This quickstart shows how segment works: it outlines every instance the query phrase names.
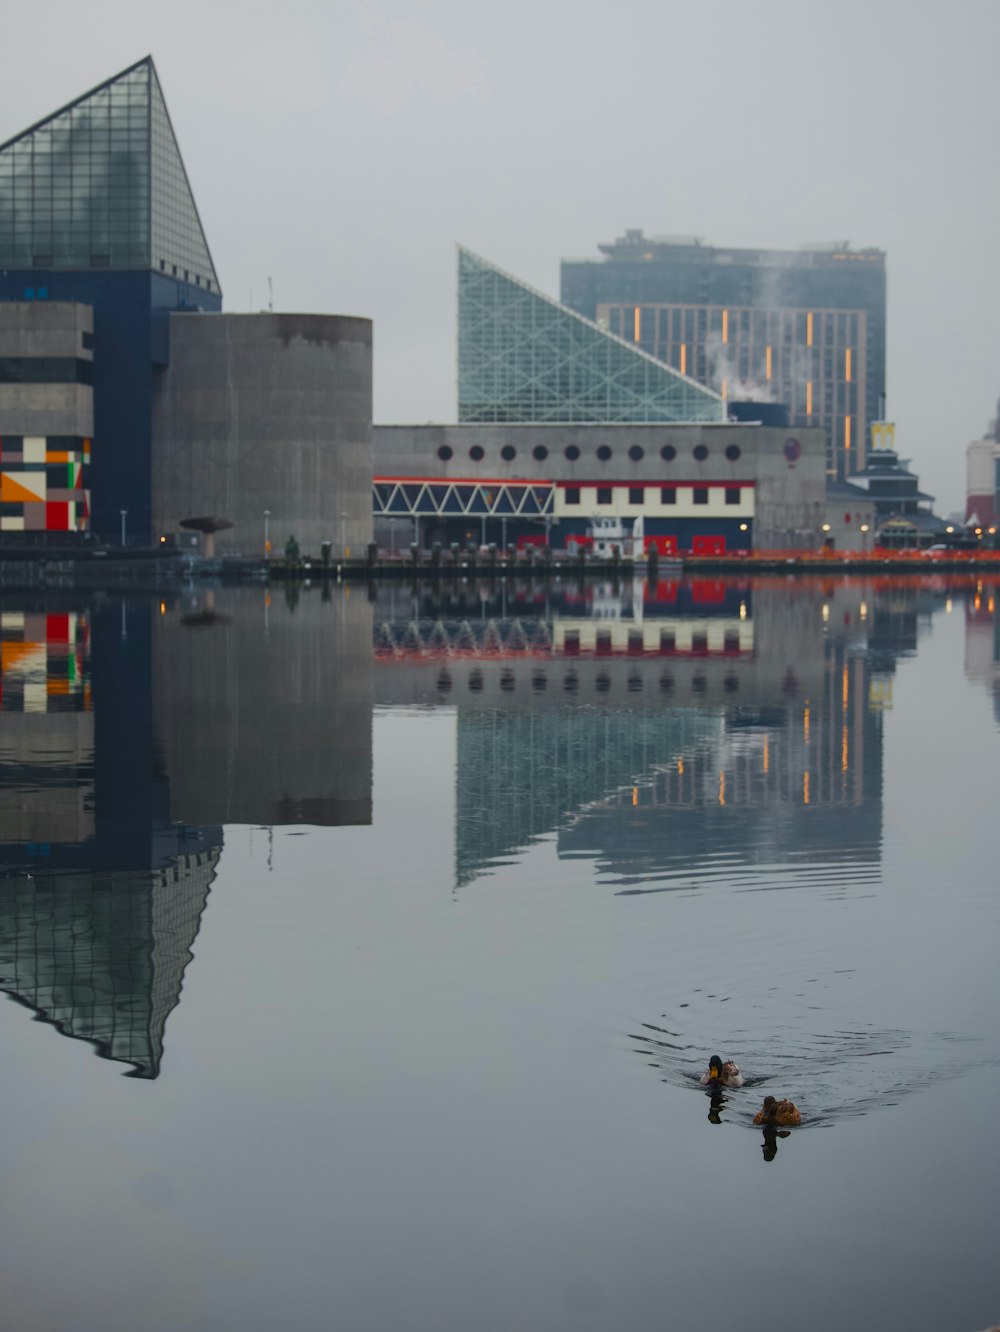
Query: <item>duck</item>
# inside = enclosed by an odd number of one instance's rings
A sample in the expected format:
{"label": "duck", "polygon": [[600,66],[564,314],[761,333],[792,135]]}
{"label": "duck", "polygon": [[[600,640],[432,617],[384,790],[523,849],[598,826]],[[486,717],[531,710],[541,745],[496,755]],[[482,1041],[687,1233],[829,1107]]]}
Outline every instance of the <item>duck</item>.
{"label": "duck", "polygon": [[753,1123],[758,1126],[764,1125],[784,1128],[801,1126],[801,1112],[791,1100],[784,1099],[778,1100],[770,1095],[765,1097],[761,1110],[754,1116]]}
{"label": "duck", "polygon": [[744,1080],[736,1063],[731,1060],[723,1062],[718,1055],[713,1055],[710,1060],[708,1069],[701,1075],[700,1082],[701,1086],[721,1086],[729,1088],[736,1088],[744,1086]]}

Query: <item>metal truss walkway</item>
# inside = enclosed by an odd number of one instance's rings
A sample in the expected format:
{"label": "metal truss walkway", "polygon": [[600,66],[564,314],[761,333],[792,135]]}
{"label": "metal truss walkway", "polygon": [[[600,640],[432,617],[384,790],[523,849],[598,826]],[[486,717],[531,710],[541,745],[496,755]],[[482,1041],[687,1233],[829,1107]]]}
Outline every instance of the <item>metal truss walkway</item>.
{"label": "metal truss walkway", "polygon": [[415,479],[375,478],[373,482],[373,513],[375,517],[456,517],[497,518],[512,517],[545,519],[553,516],[555,488],[553,484],[522,481],[421,480]]}

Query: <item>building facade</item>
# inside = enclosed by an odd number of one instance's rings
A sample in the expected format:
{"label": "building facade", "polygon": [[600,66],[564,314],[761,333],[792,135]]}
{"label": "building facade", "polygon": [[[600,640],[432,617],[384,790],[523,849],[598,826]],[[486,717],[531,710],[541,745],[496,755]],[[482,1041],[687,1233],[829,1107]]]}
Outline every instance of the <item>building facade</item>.
{"label": "building facade", "polygon": [[385,548],[399,548],[415,539],[424,549],[434,543],[575,546],[588,544],[596,518],[617,518],[624,533],[632,534],[640,518],[644,544],[664,555],[712,555],[757,548],[815,548],[821,541],[826,486],[823,432],[731,423],[675,425],[524,425],[376,426],[373,433],[373,485],[376,537]]}
{"label": "building facade", "polygon": [[612,243],[600,245],[602,260],[563,260],[561,267],[561,301],[569,307],[673,369],[718,392],[725,399],[752,397],[787,404],[795,428],[819,427],[827,434],[827,474],[842,481],[864,466],[870,423],[882,417],[885,388],[886,286],[884,253],[876,249],[853,250],[845,243],[783,251],[713,247],[694,237],[647,237],[635,229]]}
{"label": "building facade", "polygon": [[272,314],[223,316],[220,285],[152,59],[148,56],[0,146],[0,541],[49,542],[59,533],[123,545],[175,540],[184,520],[220,525],[219,554],[267,555],[271,517],[280,543],[293,536],[305,550],[362,548],[371,534],[371,323],[363,319]]}
{"label": "building facade", "polygon": [[[74,500],[74,529],[79,532],[90,526],[100,537],[117,538],[123,526],[137,538],[148,539],[151,519],[151,420],[154,371],[168,360],[167,320],[170,310],[221,310],[221,291],[152,59],[147,57],[0,146],[0,302],[32,304],[55,302],[87,306],[92,313],[93,421],[89,504]],[[0,414],[0,435],[15,433]],[[65,510],[50,511],[57,524],[62,523]]]}
{"label": "building facade", "polygon": [[236,553],[260,558],[283,553],[289,537],[305,552],[318,556],[325,541],[337,556],[362,553],[371,536],[372,321],[348,316],[264,313],[255,315],[174,314],[170,321],[171,361],[158,375],[153,406],[154,532],[170,536],[185,520],[211,519],[224,524],[216,537],[217,554]]}
{"label": "building facade", "polygon": [[970,443],[966,450],[966,500],[965,519],[970,525],[988,529],[996,526],[1000,515],[1000,402],[998,402],[996,417],[991,421],[983,438]]}
{"label": "building facade", "polygon": [[71,302],[31,301],[0,304],[0,534],[44,531],[79,532],[89,528],[90,465],[93,430],[93,320],[91,307]]}

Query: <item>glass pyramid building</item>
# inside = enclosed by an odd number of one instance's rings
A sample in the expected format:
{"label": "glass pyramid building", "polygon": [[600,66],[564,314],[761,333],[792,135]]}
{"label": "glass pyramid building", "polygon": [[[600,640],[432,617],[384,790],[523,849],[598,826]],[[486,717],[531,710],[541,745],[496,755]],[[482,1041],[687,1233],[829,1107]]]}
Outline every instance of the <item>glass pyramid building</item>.
{"label": "glass pyramid building", "polygon": [[0,269],[80,270],[85,269],[148,269],[218,294],[218,280],[151,56],[147,57],[0,146]]}
{"label": "glass pyramid building", "polygon": [[525,423],[653,423],[725,421],[727,412],[723,398],[462,247],[458,251],[458,418],[460,422]]}

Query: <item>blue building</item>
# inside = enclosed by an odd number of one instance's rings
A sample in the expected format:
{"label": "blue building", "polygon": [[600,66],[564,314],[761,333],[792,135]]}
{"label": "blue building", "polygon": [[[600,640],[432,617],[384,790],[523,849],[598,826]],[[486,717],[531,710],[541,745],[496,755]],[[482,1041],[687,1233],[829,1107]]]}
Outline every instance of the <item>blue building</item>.
{"label": "blue building", "polygon": [[[45,504],[46,493],[74,461],[89,460],[90,501],[74,519],[74,529],[117,538],[126,512],[129,535],[149,539],[151,523],[151,426],[156,372],[169,363],[169,314],[175,311],[221,311],[221,289],[151,56],[147,57],[0,145],[0,323],[4,303],[57,302],[91,307],[93,328],[82,334],[80,365],[65,364],[67,357],[29,355],[23,310],[18,320],[25,354],[0,354],[0,383],[51,385],[72,379],[93,384],[93,439],[76,440],[0,421],[0,465],[6,502],[0,502],[8,530],[57,529],[66,524],[66,505]],[[15,509],[31,510],[31,519],[13,515]]]}

